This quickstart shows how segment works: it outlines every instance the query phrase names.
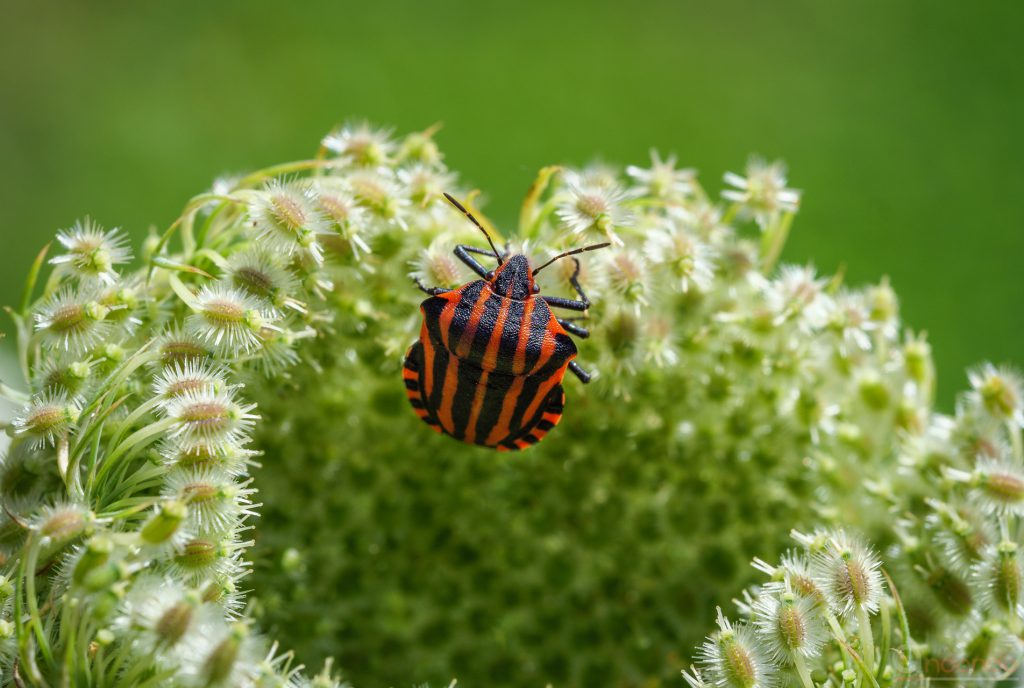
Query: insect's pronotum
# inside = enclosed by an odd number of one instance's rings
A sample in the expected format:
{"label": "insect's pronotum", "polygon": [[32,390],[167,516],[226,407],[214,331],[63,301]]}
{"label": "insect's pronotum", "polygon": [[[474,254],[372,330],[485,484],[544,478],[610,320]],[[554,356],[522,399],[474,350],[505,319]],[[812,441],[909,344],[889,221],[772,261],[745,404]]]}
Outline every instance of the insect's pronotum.
{"label": "insect's pronotum", "polygon": [[[457,244],[453,253],[481,278],[452,290],[416,284],[429,296],[421,305],[423,320],[419,339],[407,352],[402,373],[409,400],[418,416],[432,428],[465,442],[504,451],[523,449],[539,442],[560,420],[566,399],[561,385],[566,369],[571,371],[585,384],[591,376],[574,361],[578,351],[569,333],[585,339],[590,332],[569,320],[554,316],[551,307],[586,313],[591,303],[578,282],[579,261],[570,280],[579,300],[542,295],[533,277],[551,263],[565,257],[608,246],[604,243],[570,250],[533,269],[524,254],[501,254],[480,222],[450,195],[445,197],[484,233],[491,250]],[[470,254],[492,257],[498,262],[495,270],[489,270]]]}

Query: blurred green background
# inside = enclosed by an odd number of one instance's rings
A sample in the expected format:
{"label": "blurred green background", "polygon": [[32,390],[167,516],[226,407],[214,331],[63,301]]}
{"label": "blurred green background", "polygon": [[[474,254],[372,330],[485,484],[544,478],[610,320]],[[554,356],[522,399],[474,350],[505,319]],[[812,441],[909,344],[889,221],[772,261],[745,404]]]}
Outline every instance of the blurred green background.
{"label": "blurred green background", "polygon": [[60,228],[87,214],[140,236],[151,223],[165,227],[190,195],[205,188],[215,175],[305,156],[329,128],[346,118],[367,118],[406,131],[442,121],[441,144],[452,167],[488,194],[487,212],[508,226],[537,167],[550,163],[645,162],[649,146],[677,154],[717,190],[722,171],[741,169],[749,153],[786,158],[793,185],[807,192],[787,258],[832,271],[845,262],[852,283],[892,276],[910,326],[930,332],[939,368],[941,402],[948,408],[964,380],[962,368],[981,359],[1020,361],[1024,334],[1019,308],[1024,292],[1016,263],[1024,248],[1020,203],[1024,186],[1024,83],[1019,40],[1024,12],[1021,3],[893,2],[532,2],[501,3],[186,1],[163,3],[8,2],[0,31],[0,221],[4,267],[0,274],[0,302],[12,303],[32,255]]}

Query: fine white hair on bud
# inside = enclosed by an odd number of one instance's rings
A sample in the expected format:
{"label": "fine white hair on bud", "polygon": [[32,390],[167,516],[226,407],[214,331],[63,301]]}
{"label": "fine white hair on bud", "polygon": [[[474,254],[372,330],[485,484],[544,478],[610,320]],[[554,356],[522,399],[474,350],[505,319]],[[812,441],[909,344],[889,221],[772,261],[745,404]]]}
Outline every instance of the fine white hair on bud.
{"label": "fine white hair on bud", "polygon": [[183,442],[181,436],[164,440],[159,446],[159,455],[169,467],[186,468],[194,468],[209,467],[221,470],[233,476],[243,475],[253,463],[258,452],[245,448],[244,439],[234,442],[219,440],[210,441],[198,439]]}
{"label": "fine white hair on bud", "polygon": [[432,241],[425,249],[420,251],[410,264],[409,276],[428,287],[454,288],[467,281],[467,270],[464,264],[453,254],[451,239],[445,234]]}
{"label": "fine white hair on bud", "polygon": [[77,222],[69,229],[58,232],[57,239],[67,252],[53,258],[49,262],[54,265],[65,267],[82,281],[98,281],[112,286],[118,278],[115,268],[131,260],[131,252],[128,247],[127,236],[119,229],[105,230],[90,219],[86,218]]}
{"label": "fine white hair on bud", "polygon": [[322,139],[323,147],[345,161],[359,167],[377,167],[389,163],[395,151],[396,145],[392,138],[392,129],[370,127],[369,123],[361,122],[359,123],[348,123],[338,128]]}
{"label": "fine white hair on bud", "polygon": [[204,286],[196,296],[194,311],[186,320],[191,333],[224,355],[233,356],[250,353],[258,349],[262,341],[259,333],[265,327],[272,326],[277,317],[276,310],[266,308],[261,300],[240,289],[219,284]]}
{"label": "fine white hair on bud", "polygon": [[649,303],[651,288],[649,267],[641,252],[622,248],[613,248],[603,251],[595,270],[595,276],[598,287],[610,298],[614,299],[623,306],[629,306],[638,312]]}
{"label": "fine white hair on bud", "polygon": [[365,210],[368,221],[377,231],[385,231],[389,228],[396,227],[404,231],[408,229],[407,215],[409,214],[412,204],[406,193],[406,189],[397,182],[395,173],[386,167],[373,170],[364,170],[353,173],[348,180],[349,187],[359,207]]}
{"label": "fine white hair on bud", "polygon": [[312,181],[318,207],[334,234],[325,235],[323,240],[326,247],[333,250],[338,250],[337,242],[341,243],[341,253],[350,253],[354,259],[359,260],[365,255],[373,253],[367,232],[367,221],[365,209],[359,205],[347,181],[334,177],[321,177]]}
{"label": "fine white hair on bud", "polygon": [[976,506],[964,503],[956,507],[936,499],[930,498],[925,501],[932,511],[925,519],[925,525],[941,548],[951,569],[961,575],[968,573],[974,564],[981,559],[986,547],[992,544],[998,539],[991,523]]}
{"label": "fine white hair on bud", "polygon": [[872,550],[858,538],[839,530],[827,533],[821,547],[812,549],[811,558],[811,574],[817,586],[821,589],[830,608],[838,615],[845,616],[857,610],[862,610],[872,613],[877,611],[882,592],[882,577],[879,570],[881,563]]}
{"label": "fine white hair on bud", "polygon": [[84,535],[89,534],[96,520],[95,515],[86,507],[80,504],[72,503],[60,503],[42,508],[33,520],[33,526],[43,540],[53,546],[62,546]]}
{"label": "fine white hair on bud", "polygon": [[196,364],[210,360],[214,354],[213,348],[205,342],[194,332],[186,330],[178,326],[173,326],[164,332],[156,338],[157,363],[162,367],[168,367],[181,366],[189,363]]}
{"label": "fine white hair on bud", "polygon": [[245,549],[252,545],[252,541],[241,541],[236,531],[226,534],[214,534],[191,537],[183,543],[168,563],[168,571],[174,579],[187,581],[194,586],[222,575],[228,575],[237,570],[248,571],[251,565],[242,559],[242,554]]}
{"label": "fine white hair on bud", "polygon": [[769,307],[775,315],[777,325],[794,318],[804,332],[820,329],[828,323],[832,308],[831,299],[825,292],[826,279],[818,277],[814,268],[809,266],[784,265],[780,269],[778,277],[769,283],[766,296]]}
{"label": "fine white hair on bud", "polygon": [[978,457],[973,471],[946,468],[944,472],[947,478],[955,482],[967,485],[972,500],[981,509],[989,514],[1000,515],[1024,515],[1024,468],[1010,456],[1010,450],[1004,447],[995,447],[995,456],[985,455]]}
{"label": "fine white hair on bud", "polygon": [[635,186],[630,191],[631,196],[645,196],[669,201],[680,202],[694,191],[696,172],[693,168],[677,168],[677,158],[673,154],[662,160],[657,150],[653,149],[650,152],[651,165],[647,168],[632,165],[625,168],[626,173],[633,181]]}
{"label": "fine white hair on bud", "polygon": [[673,279],[681,292],[685,293],[693,289],[703,292],[711,287],[714,277],[714,250],[700,239],[678,226],[671,225],[649,232],[644,248],[644,253],[652,265],[664,268]]}
{"label": "fine white hair on bud", "polygon": [[62,356],[58,355],[46,360],[40,367],[34,381],[34,386],[41,392],[63,393],[73,396],[83,391],[92,378],[95,361],[89,358],[81,360],[68,360]]}
{"label": "fine white hair on bud", "polygon": [[1022,391],[1024,384],[1019,374],[1008,367],[997,367],[988,362],[968,372],[968,376],[971,387],[971,391],[966,397],[970,403],[983,412],[998,420],[1012,423],[1017,426],[1024,426],[1024,407],[1022,407]]}
{"label": "fine white hair on bud", "polygon": [[791,662],[796,652],[808,659],[816,657],[829,636],[821,605],[817,600],[787,590],[782,592],[770,592],[759,596],[753,606],[753,623],[757,633],[776,662]]}
{"label": "fine white hair on bud", "polygon": [[760,158],[752,157],[749,161],[743,176],[730,172],[724,174],[724,181],[733,188],[722,191],[722,198],[739,205],[741,214],[746,217],[752,217],[762,229],[767,228],[782,212],[794,212],[799,208],[800,192],[787,187],[786,167],[780,160],[769,164]]}
{"label": "fine white hair on bud", "polygon": [[323,263],[323,251],[319,241],[321,235],[328,233],[329,224],[315,204],[315,192],[310,184],[303,182],[288,183],[275,179],[270,182],[260,191],[252,192],[253,196],[248,206],[248,213],[252,226],[254,239],[265,247],[290,255],[298,253],[306,255],[318,266]]}
{"label": "fine white hair on bud", "polygon": [[140,629],[143,648],[164,666],[171,666],[176,659],[169,651],[187,640],[188,634],[196,631],[197,626],[210,621],[197,594],[177,581],[156,573],[144,573],[134,584],[124,602],[122,614],[117,623],[126,631],[133,629]]}
{"label": "fine white hair on bud", "polygon": [[1024,617],[1024,609],[1022,605],[1024,593],[1024,564],[1017,541],[1004,540],[995,545],[990,545],[985,548],[979,560],[974,563],[971,572],[971,578],[982,608],[1001,616],[1008,616],[1019,620]]}
{"label": "fine white hair on bud", "polygon": [[603,178],[571,171],[565,173],[565,190],[562,201],[557,207],[557,215],[566,229],[578,237],[577,241],[610,241],[614,244],[620,246],[624,243],[619,234],[619,230],[631,226],[634,220],[633,214],[623,205],[627,197],[625,192],[612,177],[610,181],[606,183]]}
{"label": "fine white hair on bud", "polygon": [[68,436],[73,430],[79,418],[81,407],[77,398],[68,396],[64,391],[47,390],[34,396],[26,408],[12,422],[16,435],[30,437],[35,447],[55,446],[57,441]]}
{"label": "fine white hair on bud", "polygon": [[173,421],[171,436],[181,443],[188,445],[198,444],[235,445],[247,438],[259,416],[253,413],[256,404],[244,404],[236,400],[234,388],[208,388],[188,389],[169,399],[161,407],[166,417]]}
{"label": "fine white hair on bud", "polygon": [[752,566],[770,577],[770,581],[763,586],[764,590],[773,594],[782,594],[789,590],[801,597],[805,597],[819,603],[825,603],[825,595],[813,577],[809,558],[804,552],[795,550],[788,550],[781,556],[779,566],[773,566],[758,557],[753,560]]}
{"label": "fine white hair on bud", "polygon": [[717,619],[718,630],[709,636],[698,649],[698,664],[701,674],[708,684],[717,688],[769,688],[776,684],[777,668],[767,656],[762,642],[745,622],[733,625],[724,615],[719,607]]}
{"label": "fine white hair on bud", "polygon": [[432,166],[421,164],[416,164],[410,167],[399,169],[397,173],[398,180],[408,191],[409,198],[414,206],[425,209],[433,203],[444,200],[443,193],[455,188],[456,182],[456,175]]}
{"label": "fine white hair on bud", "polygon": [[160,371],[155,378],[152,386],[153,396],[165,402],[180,396],[188,392],[196,392],[204,390],[217,390],[227,387],[226,372],[217,364],[211,362],[194,359],[188,359],[182,362],[176,362]]}
{"label": "fine white hair on bud", "polygon": [[228,260],[225,270],[225,277],[230,286],[264,301],[267,308],[278,309],[290,308],[300,312],[305,310],[303,304],[295,298],[299,290],[299,280],[286,266],[280,255],[260,246],[253,246],[232,255]]}
{"label": "fine white hair on bud", "polygon": [[226,472],[214,467],[201,466],[174,470],[169,473],[164,488],[164,495],[169,498],[179,500],[188,507],[188,522],[198,535],[221,534],[226,532],[242,518],[254,515],[250,496],[256,491],[248,486],[252,480],[236,481]]}
{"label": "fine white hair on bud", "polygon": [[113,329],[112,325],[106,318],[111,310],[97,300],[98,294],[90,289],[76,290],[67,286],[41,305],[35,313],[36,328],[44,342],[75,357],[89,352],[102,342],[106,341]]}

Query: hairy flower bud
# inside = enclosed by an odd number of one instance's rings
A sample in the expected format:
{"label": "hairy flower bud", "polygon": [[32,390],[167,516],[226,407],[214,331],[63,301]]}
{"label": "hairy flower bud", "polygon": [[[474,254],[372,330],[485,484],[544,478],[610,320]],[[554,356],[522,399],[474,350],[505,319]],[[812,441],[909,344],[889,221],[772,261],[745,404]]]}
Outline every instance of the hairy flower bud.
{"label": "hairy flower bud", "polygon": [[760,642],[745,624],[734,626],[723,615],[719,608],[718,613],[719,630],[706,639],[699,650],[699,664],[702,672],[713,686],[720,688],[767,688],[775,684],[775,668],[764,655]]}

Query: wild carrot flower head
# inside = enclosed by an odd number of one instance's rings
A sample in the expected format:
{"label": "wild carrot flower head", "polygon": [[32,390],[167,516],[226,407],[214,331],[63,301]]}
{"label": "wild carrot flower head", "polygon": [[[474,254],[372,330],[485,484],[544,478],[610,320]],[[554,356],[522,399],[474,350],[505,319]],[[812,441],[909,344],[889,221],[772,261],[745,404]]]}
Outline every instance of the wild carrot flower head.
{"label": "wild carrot flower head", "polygon": [[782,212],[794,212],[799,208],[800,192],[786,187],[787,182],[785,165],[779,160],[770,164],[759,158],[751,158],[747,166],[744,176],[729,172],[724,175],[725,182],[734,188],[722,191],[722,197],[739,205],[742,213],[754,218],[763,230]]}
{"label": "wild carrot flower head", "polygon": [[827,534],[822,545],[811,551],[811,573],[816,584],[823,592],[830,608],[839,615],[846,615],[860,608],[872,613],[877,611],[882,591],[882,577],[879,571],[880,561],[872,550],[858,538],[841,531],[834,531]]}
{"label": "wild carrot flower head", "polygon": [[454,288],[465,282],[467,271],[464,265],[452,252],[452,246],[450,238],[445,234],[433,241],[414,258],[410,265],[409,276],[427,286],[436,286],[444,288]]}
{"label": "wild carrot flower head", "polygon": [[970,403],[996,419],[1013,423],[1018,426],[1024,425],[1024,396],[1024,384],[1017,373],[1007,367],[999,367],[987,363],[969,372],[969,379],[972,390],[967,397]]}
{"label": "wild carrot flower head", "polygon": [[127,237],[119,228],[107,231],[91,220],[87,218],[75,223],[72,227],[57,234],[57,240],[67,252],[51,259],[49,263],[60,266],[64,266],[83,281],[97,281],[110,285],[114,284],[118,276],[115,268],[131,260],[131,253],[128,247]]}
{"label": "wild carrot flower head", "polygon": [[329,225],[315,204],[315,192],[307,182],[284,183],[274,179],[261,191],[255,192],[248,209],[254,232],[254,238],[264,246],[288,255],[299,253],[307,255],[318,265],[324,260],[319,236],[328,232]]}
{"label": "wild carrot flower head", "polygon": [[[328,224],[328,228],[334,232],[338,238],[347,243],[346,249],[358,260],[364,255],[372,252],[365,209],[358,202],[347,181],[333,177],[324,177],[313,180],[317,205]],[[332,236],[328,235],[323,238],[326,247],[333,247]]]}
{"label": "wild carrot flower head", "polygon": [[111,323],[106,319],[110,309],[100,303],[95,292],[87,288],[77,290],[70,287],[65,287],[40,306],[35,314],[36,328],[43,340],[52,346],[75,356],[87,353],[106,340],[113,329]]}
{"label": "wild carrot flower head", "polygon": [[558,217],[569,231],[579,237],[579,241],[591,242],[598,241],[610,241],[617,245],[623,245],[617,230],[632,225],[633,217],[623,204],[627,197],[625,191],[615,183],[603,184],[576,172],[570,172],[565,175],[566,190],[563,201],[559,204],[557,212]]}
{"label": "wild carrot flower head", "polygon": [[252,412],[256,405],[240,403],[236,400],[234,388],[214,388],[208,387],[187,389],[165,401],[162,407],[164,415],[173,422],[171,435],[185,445],[202,444],[234,444],[247,437],[259,416]]}
{"label": "wild carrot flower head", "polygon": [[221,284],[205,287],[195,296],[194,312],[186,321],[192,334],[226,356],[234,356],[252,352],[260,347],[261,341],[259,334],[262,328],[272,324],[277,317],[277,313],[247,291]]}
{"label": "wild carrot flower head", "polygon": [[399,169],[397,173],[398,181],[407,188],[409,197],[413,204],[421,208],[426,208],[432,203],[443,200],[443,193],[455,188],[455,175],[445,170],[439,170],[431,166],[418,164],[410,167]]}
{"label": "wild carrot flower head", "polygon": [[711,287],[714,277],[714,250],[698,238],[674,224],[670,224],[649,233],[644,248],[644,253],[651,265],[663,267],[675,281],[679,290],[685,293],[692,289],[699,291],[706,291]]}
{"label": "wild carrot flower head", "polygon": [[403,230],[408,229],[407,216],[412,205],[404,187],[398,183],[393,172],[386,168],[375,170],[366,170],[353,173],[349,178],[349,186],[357,203],[366,213],[371,223],[381,229],[397,227]]}
{"label": "wild carrot flower head", "polygon": [[31,438],[35,446],[40,447],[47,445],[55,446],[57,441],[68,436],[74,429],[80,415],[80,403],[76,398],[68,396],[66,392],[47,390],[35,396],[25,409],[12,421],[16,434]]}
{"label": "wild carrot flower head", "polygon": [[718,630],[708,637],[698,650],[698,665],[702,675],[709,684],[718,688],[768,688],[776,684],[775,668],[768,658],[763,644],[748,625],[742,623],[734,625],[718,609]]}
{"label": "wild carrot flower head", "polygon": [[374,167],[383,165],[389,162],[395,151],[395,146],[390,129],[373,128],[368,123],[349,123],[338,128],[323,139],[322,144],[325,148],[347,162],[359,167]]}
{"label": "wild carrot flower head", "polygon": [[195,359],[188,359],[183,362],[174,363],[161,371],[153,381],[153,395],[162,400],[170,400],[189,392],[196,392],[206,390],[218,390],[228,386],[225,376],[225,371],[215,364]]}
{"label": "wild carrot flower head", "polygon": [[978,561],[972,567],[972,581],[978,593],[982,607],[999,615],[1009,615],[1017,619],[1024,618],[1024,561],[1017,542],[1004,540],[997,544],[986,547]]}
{"label": "wild carrot flower head", "polygon": [[305,307],[295,298],[299,289],[299,280],[291,271],[279,255],[263,247],[250,247],[231,256],[227,263],[225,277],[232,287],[264,301],[268,309],[292,308],[301,311]]}
{"label": "wild carrot flower head", "polygon": [[196,533],[201,535],[226,533],[241,518],[252,515],[250,496],[256,491],[248,486],[249,481],[237,482],[226,472],[214,467],[201,466],[180,468],[169,473],[164,489],[164,496],[178,500],[188,506],[188,521]]}
{"label": "wild carrot flower head", "polygon": [[1024,469],[1018,461],[1010,455],[1010,450],[1005,447],[997,447],[994,455],[983,455],[978,458],[972,471],[946,468],[945,475],[952,480],[966,485],[975,504],[987,513],[999,515],[1024,515]]}
{"label": "wild carrot flower head", "polygon": [[758,597],[753,607],[753,625],[758,636],[764,643],[769,654],[777,662],[790,662],[794,654],[799,653],[808,658],[817,657],[829,636],[822,606],[817,600],[786,590],[782,592],[769,592]]}
{"label": "wild carrot flower head", "polygon": [[629,165],[626,169],[626,173],[633,181],[635,186],[633,191],[634,195],[643,196],[674,201],[680,201],[692,192],[696,172],[691,168],[677,168],[677,159],[674,154],[663,160],[655,149],[650,150],[651,164],[649,168]]}

